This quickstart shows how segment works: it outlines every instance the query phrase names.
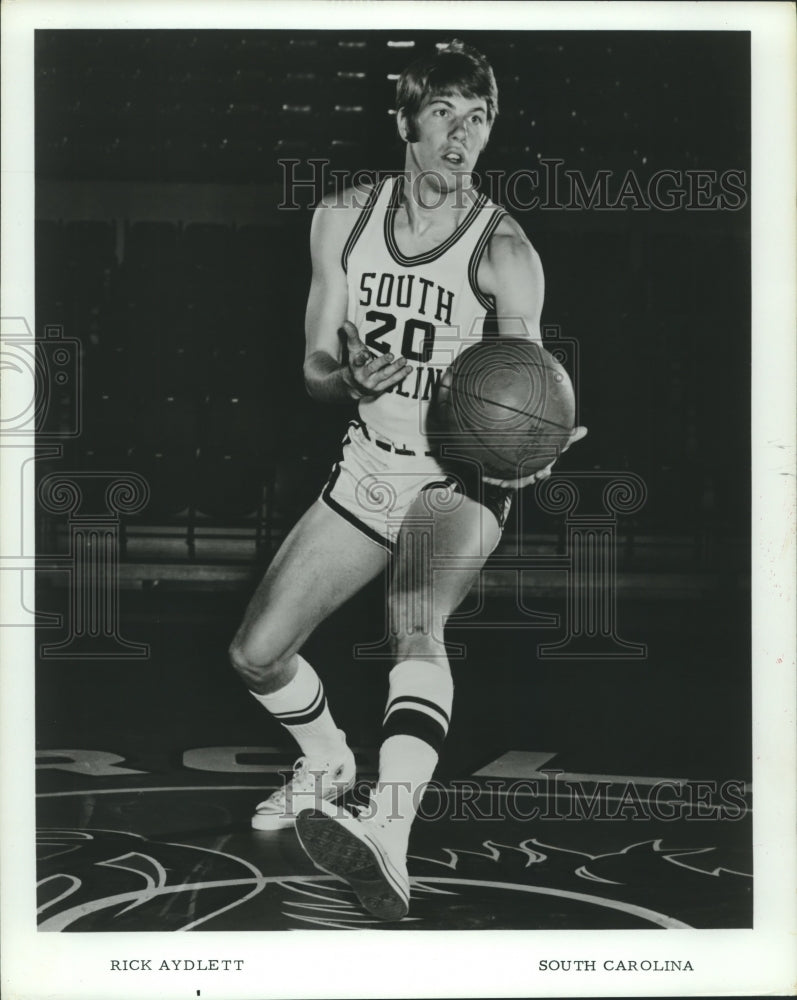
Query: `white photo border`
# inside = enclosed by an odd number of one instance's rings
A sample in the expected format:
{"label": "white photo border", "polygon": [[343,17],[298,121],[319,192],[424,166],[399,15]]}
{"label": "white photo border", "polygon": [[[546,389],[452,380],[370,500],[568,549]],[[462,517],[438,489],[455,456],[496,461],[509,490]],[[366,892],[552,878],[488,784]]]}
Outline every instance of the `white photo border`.
{"label": "white photo border", "polygon": [[[32,330],[34,310],[33,33],[36,28],[212,28],[239,29],[422,27],[428,29],[468,29],[739,30],[751,32],[752,92],[753,566],[753,686],[755,823],[755,908],[753,930],[682,931],[667,935],[616,931],[578,932],[578,956],[690,960],[695,970],[687,976],[599,971],[556,977],[538,972],[536,959],[574,957],[573,931],[423,932],[402,936],[369,931],[346,937],[325,932],[194,932],[189,936],[169,934],[37,934],[35,927],[33,637],[31,628],[4,629],[0,635],[2,695],[2,980],[6,997],[69,1000],[194,997],[200,980],[186,973],[147,973],[146,978],[109,972],[111,957],[246,959],[243,970],[201,980],[202,997],[242,998],[328,996],[624,996],[754,994],[791,992],[795,978],[795,704],[794,472],[795,414],[795,190],[794,5],[789,3],[520,3],[300,2],[145,0],[126,2],[7,0],[2,10],[2,318],[26,317]],[[20,485],[3,476],[0,553],[34,552],[33,518],[10,517]],[[4,414],[15,412],[17,381],[2,400]],[[5,609],[21,598],[4,587],[0,592]]]}

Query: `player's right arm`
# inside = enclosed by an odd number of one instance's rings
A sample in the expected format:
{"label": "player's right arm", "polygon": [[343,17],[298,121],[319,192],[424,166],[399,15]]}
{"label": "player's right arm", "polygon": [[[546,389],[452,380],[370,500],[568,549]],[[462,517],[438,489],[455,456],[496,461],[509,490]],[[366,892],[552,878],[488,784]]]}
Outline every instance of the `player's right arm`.
{"label": "player's right arm", "polygon": [[363,203],[362,192],[353,189],[346,193],[347,200],[324,201],[316,208],[311,229],[312,278],[306,311],[305,326],[306,344],[304,366],[304,378],[308,393],[316,400],[328,402],[346,402],[380,394],[405,378],[411,369],[403,358],[394,359],[391,354],[374,357],[359,337],[356,327],[347,320],[348,296],[346,276],[341,261],[342,250]]}

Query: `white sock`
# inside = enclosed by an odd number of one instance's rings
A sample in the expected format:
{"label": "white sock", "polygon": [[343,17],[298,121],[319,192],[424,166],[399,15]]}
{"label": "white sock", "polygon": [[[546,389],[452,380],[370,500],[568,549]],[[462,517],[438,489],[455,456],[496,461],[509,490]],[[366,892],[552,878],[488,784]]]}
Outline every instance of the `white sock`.
{"label": "white sock", "polygon": [[336,762],[341,755],[342,746],[345,742],[345,735],[336,726],[328,708],[322,683],[312,666],[302,657],[297,655],[298,669],[292,680],[278,691],[266,695],[250,692],[256,700],[270,712],[296,740],[304,754],[309,758],[327,760],[331,763]]}
{"label": "white sock", "polygon": [[449,672],[428,661],[408,660],[396,665],[390,673],[389,693],[384,721],[384,741],[380,750],[378,785],[373,797],[375,819],[386,821],[406,852],[410,829],[426,786],[431,779],[448,729],[453,698],[453,683]]}

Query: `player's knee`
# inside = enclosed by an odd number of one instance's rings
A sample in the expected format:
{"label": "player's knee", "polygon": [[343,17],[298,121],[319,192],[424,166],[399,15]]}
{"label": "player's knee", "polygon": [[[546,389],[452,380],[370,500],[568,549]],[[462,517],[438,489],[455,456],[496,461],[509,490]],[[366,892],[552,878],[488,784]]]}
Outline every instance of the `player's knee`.
{"label": "player's knee", "polygon": [[256,647],[246,636],[239,633],[235,637],[230,645],[228,653],[231,666],[248,687],[253,690],[257,690],[275,674],[281,670],[282,656],[277,653],[276,649],[272,650],[261,644]]}
{"label": "player's knee", "polygon": [[444,630],[448,617],[439,607],[432,609],[429,605],[420,614],[418,609],[423,607],[418,598],[422,599],[424,595],[400,595],[391,603],[390,614],[391,653],[397,658],[445,658]]}
{"label": "player's knee", "polygon": [[257,665],[253,663],[247,653],[245,644],[236,636],[230,645],[228,651],[228,656],[230,664],[237,674],[245,681],[257,669]]}
{"label": "player's knee", "polygon": [[445,670],[449,670],[447,655],[443,640],[435,637],[424,631],[408,629],[393,636],[393,656],[396,661],[400,661],[408,659],[420,659],[429,660],[431,664],[438,665]]}

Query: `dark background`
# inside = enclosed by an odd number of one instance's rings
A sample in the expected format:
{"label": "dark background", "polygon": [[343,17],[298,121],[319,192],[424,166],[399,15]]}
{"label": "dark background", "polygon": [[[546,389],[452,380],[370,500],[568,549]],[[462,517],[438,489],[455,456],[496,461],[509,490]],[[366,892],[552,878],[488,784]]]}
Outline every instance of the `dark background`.
{"label": "dark background", "polygon": [[[80,406],[83,427],[57,460],[40,460],[40,475],[56,470],[138,470],[151,486],[150,504],[122,524],[122,580],[163,584],[166,565],[182,584],[247,585],[220,600],[154,592],[124,596],[125,634],[154,643],[149,681],[177,683],[188,726],[214,720],[225,730],[210,737],[177,727],[169,697],[153,706],[151,688],[134,686],[124,663],[100,673],[94,664],[74,665],[86,683],[69,684],[60,664],[44,665],[38,701],[40,744],[83,745],[141,747],[141,718],[178,748],[201,740],[256,742],[264,724],[254,705],[230,698],[223,656],[250,586],[287,527],[318,494],[335,454],[348,412],[309,401],[301,379],[312,191],[304,190],[298,211],[280,210],[284,159],[300,160],[296,173],[307,178],[311,157],[329,157],[331,170],[401,170],[404,158],[391,115],[396,75],[422,48],[458,36],[485,52],[497,72],[501,108],[481,169],[532,169],[555,157],[590,180],[598,170],[612,170],[612,189],[630,169],[644,182],[656,170],[750,170],[749,37],[745,32],[303,32],[293,31],[40,31],[36,33],[36,328],[56,325],[81,344],[80,396],[56,395],[46,419],[54,429]],[[627,770],[630,748],[642,748],[638,766],[657,775],[702,759],[710,774],[749,773],[750,218],[747,204],[739,210],[513,210],[541,256],[547,278],[543,322],[577,345],[579,411],[590,435],[562,461],[562,469],[629,470],[644,478],[649,495],[639,513],[619,519],[618,569],[637,574],[620,607],[621,632],[652,644],[648,664],[538,664],[533,697],[494,709],[481,731],[483,758],[512,746],[574,748],[586,754],[572,766]],[[313,638],[309,655],[347,659],[356,616],[381,630],[381,592],[365,596],[338,634]],[[563,520],[538,510],[528,489],[519,503],[542,551],[562,544]],[[504,631],[495,654],[495,688],[512,683],[514,656],[528,658],[528,634]],[[360,702],[340,722],[366,744],[375,742],[383,691],[361,695],[373,708],[373,726],[360,722]],[[39,552],[64,552],[69,543],[63,517],[40,515]],[[452,729],[451,746],[461,753],[472,746],[467,720]],[[337,705],[351,678],[323,677]],[[118,684],[129,683],[131,715],[122,719]],[[39,607],[59,605],[42,573]],[[562,591],[552,587],[545,608],[562,612]],[[204,655],[208,672],[197,683],[193,663]],[[203,617],[199,633],[188,625],[192,612]]]}
{"label": "dark background", "polygon": [[[100,450],[144,464],[171,452],[160,479],[190,457],[179,482],[196,481],[192,496],[168,496],[165,482],[149,513],[177,514],[189,501],[208,514],[243,513],[257,490],[242,469],[274,455],[309,454],[323,475],[345,417],[307,401],[301,382],[303,315],[309,278],[308,235],[314,192],[300,191],[301,211],[279,211],[284,159],[330,158],[330,169],[400,170],[404,160],[391,115],[396,73],[441,36],[422,32],[38,31],[36,37],[37,324],[59,323],[84,346],[84,430],[73,458],[89,464]],[[645,525],[690,532],[700,519],[731,535],[747,534],[749,453],[749,210],[513,210],[542,257],[547,283],[544,320],[578,342],[580,415],[591,435],[578,449],[583,468],[634,469],[649,483]],[[498,78],[501,110],[481,166],[486,171],[528,169],[555,157],[590,181],[597,170],[610,169],[614,192],[629,169],[644,182],[656,170],[741,170],[749,177],[749,47],[746,33],[487,32],[462,36],[492,58]],[[235,464],[241,503],[214,498],[202,465]],[[304,161],[293,168],[296,178],[311,176]]]}

